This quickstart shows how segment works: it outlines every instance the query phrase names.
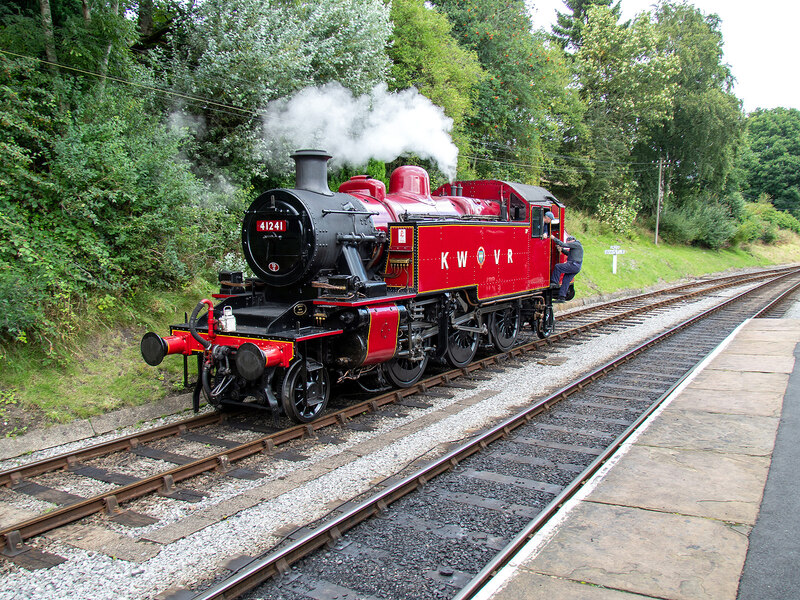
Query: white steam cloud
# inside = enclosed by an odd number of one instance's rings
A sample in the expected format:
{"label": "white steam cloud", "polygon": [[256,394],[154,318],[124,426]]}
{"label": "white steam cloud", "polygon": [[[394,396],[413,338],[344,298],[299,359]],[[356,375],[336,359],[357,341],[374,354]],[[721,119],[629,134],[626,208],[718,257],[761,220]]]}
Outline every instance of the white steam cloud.
{"label": "white steam cloud", "polygon": [[389,93],[385,84],[376,85],[370,93],[357,97],[341,84],[334,82],[320,87],[303,89],[289,99],[279,99],[268,104],[263,116],[265,152],[271,163],[285,164],[288,152],[303,148],[314,148],[326,150],[333,156],[331,166],[364,166],[370,158],[388,162],[407,152],[434,161],[442,172],[452,181],[456,174],[458,150],[449,134],[454,123],[443,111],[415,89]]}

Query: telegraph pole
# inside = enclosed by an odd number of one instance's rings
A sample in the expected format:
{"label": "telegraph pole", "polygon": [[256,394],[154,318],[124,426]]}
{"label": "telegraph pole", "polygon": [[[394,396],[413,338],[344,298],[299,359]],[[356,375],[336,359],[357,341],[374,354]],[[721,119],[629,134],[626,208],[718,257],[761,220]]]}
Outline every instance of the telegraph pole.
{"label": "telegraph pole", "polygon": [[663,199],[663,157],[659,156],[659,177],[658,188],[657,205],[656,214],[655,237],[655,245],[658,245],[658,238],[660,215]]}

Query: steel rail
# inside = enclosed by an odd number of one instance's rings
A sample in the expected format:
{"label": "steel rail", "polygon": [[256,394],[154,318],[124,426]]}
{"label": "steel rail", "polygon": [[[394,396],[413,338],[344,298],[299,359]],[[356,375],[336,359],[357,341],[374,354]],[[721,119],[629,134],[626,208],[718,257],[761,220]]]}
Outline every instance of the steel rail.
{"label": "steel rail", "polygon": [[[586,324],[513,348],[506,352],[480,359],[462,368],[452,370],[429,377],[411,387],[391,391],[323,416],[311,423],[295,426],[207,456],[93,497],[61,507],[19,523],[0,529],[0,539],[10,552],[20,552],[23,541],[91,515],[104,512],[112,515],[121,512],[119,505],[152,493],[159,492],[168,493],[176,483],[212,470],[224,472],[230,463],[263,453],[272,453],[277,445],[304,438],[313,437],[318,430],[347,423],[351,419],[365,413],[371,413],[388,404],[401,402],[405,397],[422,393],[435,386],[450,383],[473,372],[493,366],[559,340],[566,339],[589,330],[598,328],[650,310],[671,304],[707,291],[707,289],[635,308],[629,311],[606,317],[594,323]],[[790,275],[796,271],[777,276],[765,285]]]}
{"label": "steel rail", "polygon": [[800,282],[799,282],[788,290],[773,300],[766,306],[756,313],[753,318],[762,318],[768,313],[779,305],[786,301],[791,294],[800,288]]}
{"label": "steel rail", "polygon": [[616,299],[608,302],[585,307],[576,308],[559,314],[556,320],[563,320],[606,308],[610,308],[628,302],[636,301],[671,293],[679,293],[685,289],[709,284],[711,286],[699,291],[702,292],[736,286],[767,278],[797,271],[797,267],[784,267],[763,272],[728,276],[714,279],[696,281],[637,295],[632,297]]}
{"label": "steel rail", "polygon": [[[189,430],[224,422],[227,416],[223,413],[216,412],[208,415],[199,415],[170,424],[146,430],[90,446],[85,448],[14,467],[0,472],[0,486],[14,486],[23,479],[62,469],[68,469],[76,462],[135,448],[137,445],[177,435]],[[710,289],[720,289],[749,282],[783,273],[792,269],[776,269],[741,280],[741,275],[685,284],[588,307],[577,309],[557,316],[558,321],[578,315],[611,307],[615,305],[679,291],[705,283],[728,282],[735,281],[714,286]],[[672,300],[676,302],[689,296],[685,295]],[[633,313],[620,313],[622,318]],[[653,304],[646,308],[661,306]],[[558,335],[549,338],[560,339]],[[709,291],[707,287],[700,292]],[[540,346],[547,342],[539,342]]]}
{"label": "steel rail", "polygon": [[[276,575],[286,573],[293,563],[322,547],[336,542],[347,531],[359,523],[385,510],[388,505],[421,487],[435,477],[452,469],[465,459],[498,440],[507,437],[516,428],[531,421],[535,416],[653,346],[747,296],[791,274],[789,273],[739,294],[703,312],[644,342],[617,359],[612,360],[597,368],[577,381],[565,386],[527,408],[429,463],[413,474],[390,485],[284,547],[248,563],[237,570],[231,577],[192,597],[191,600],[235,599]],[[590,466],[579,475],[578,482],[568,486],[569,494],[563,492],[545,509],[550,515],[596,471],[602,463],[599,459],[592,462],[594,469],[589,473]],[[607,459],[613,452],[603,454]],[[647,411],[655,410],[655,405]],[[496,567],[486,572],[492,573]]]}
{"label": "steel rail", "polygon": [[176,435],[188,430],[215,424],[224,421],[227,416],[223,413],[208,413],[173,423],[135,433],[66,453],[22,465],[0,472],[0,486],[13,486],[24,478],[38,475],[60,469],[67,469],[77,461],[89,459],[110,454],[119,451],[129,450],[141,444]]}
{"label": "steel rail", "polygon": [[[600,469],[623,444],[663,403],[692,373],[697,365],[688,371],[660,397],[635,421],[602,453],[534,519],[463,588],[451,600],[467,600],[476,594],[502,567],[506,565],[560,508],[569,499],[592,477],[597,473]],[[783,292],[764,307],[755,312],[751,318],[759,318],[775,305],[783,301],[800,287],[800,282]],[[729,303],[711,309],[714,313]],[[768,282],[756,289],[769,285]]]}

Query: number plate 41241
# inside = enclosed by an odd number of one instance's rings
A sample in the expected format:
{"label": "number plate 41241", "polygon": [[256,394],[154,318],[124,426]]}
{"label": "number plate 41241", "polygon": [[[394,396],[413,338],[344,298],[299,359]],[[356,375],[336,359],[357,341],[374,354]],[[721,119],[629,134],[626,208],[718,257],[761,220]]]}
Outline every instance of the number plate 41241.
{"label": "number plate 41241", "polygon": [[285,232],[287,229],[287,220],[259,220],[256,224],[257,231],[264,232]]}

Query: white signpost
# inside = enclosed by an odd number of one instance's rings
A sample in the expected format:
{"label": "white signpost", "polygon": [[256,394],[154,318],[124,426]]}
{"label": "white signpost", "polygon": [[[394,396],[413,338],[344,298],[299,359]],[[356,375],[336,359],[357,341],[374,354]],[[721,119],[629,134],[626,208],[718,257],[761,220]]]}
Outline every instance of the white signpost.
{"label": "white signpost", "polygon": [[612,273],[615,274],[617,273],[617,255],[626,253],[624,252],[626,251],[619,246],[611,245],[610,249],[603,251],[607,255],[612,255]]}

